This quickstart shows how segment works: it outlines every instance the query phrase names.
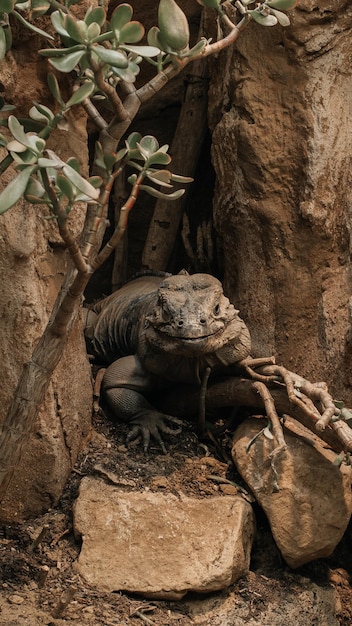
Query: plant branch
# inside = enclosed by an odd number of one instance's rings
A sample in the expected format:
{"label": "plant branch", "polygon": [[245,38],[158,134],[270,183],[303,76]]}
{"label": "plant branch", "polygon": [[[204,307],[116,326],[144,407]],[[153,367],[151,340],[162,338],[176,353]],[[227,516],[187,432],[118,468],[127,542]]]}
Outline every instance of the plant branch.
{"label": "plant branch", "polygon": [[122,238],[127,226],[129,214],[135,203],[139,193],[141,184],[144,177],[144,172],[142,171],[137,178],[129,197],[125,204],[121,208],[118,222],[114,232],[110,239],[91,263],[92,270],[93,272],[105,262]]}

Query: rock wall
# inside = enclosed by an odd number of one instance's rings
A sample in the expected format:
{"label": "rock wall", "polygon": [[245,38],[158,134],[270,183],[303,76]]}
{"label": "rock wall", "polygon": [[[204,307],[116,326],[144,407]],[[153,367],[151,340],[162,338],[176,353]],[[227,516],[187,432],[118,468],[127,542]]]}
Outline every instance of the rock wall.
{"label": "rock wall", "polygon": [[[0,424],[5,416],[24,363],[30,359],[33,349],[45,326],[68,264],[68,258],[60,240],[54,222],[45,220],[45,209],[22,201],[1,217],[0,246],[0,280],[1,288],[0,311],[0,344],[1,354],[0,367],[1,387]],[[90,430],[91,396],[90,368],[86,356],[80,321],[78,319],[63,357],[55,373],[34,429],[24,447],[21,463],[16,470],[7,494],[0,507],[0,519],[10,523],[42,512],[57,502],[80,449]],[[0,66],[0,80],[6,102],[17,105],[14,113],[19,117],[28,117],[28,111],[34,100],[52,106],[54,102],[48,102],[45,84],[46,66],[41,62],[37,63],[36,49],[38,44],[35,37],[24,31],[21,44],[17,42]],[[83,168],[87,168],[88,158],[87,149],[86,120],[80,109],[68,118],[69,131],[57,131],[49,146],[64,158],[74,154],[79,159]],[[84,206],[73,210],[72,221],[74,232],[79,233],[84,217]],[[12,168],[1,175],[1,189],[14,175]]]}
{"label": "rock wall", "polygon": [[[347,0],[301,0],[295,10],[290,12],[291,26],[267,28],[251,23],[241,35],[236,46],[211,61],[210,113],[209,118],[213,139],[212,155],[217,178],[214,206],[215,222],[224,256],[225,289],[240,310],[252,333],[253,351],[256,355],[275,354],[279,362],[309,378],[326,380],[336,394],[351,402],[350,373],[351,220],[350,155],[352,120],[352,76],[350,71],[352,8]],[[214,31],[213,18],[209,13],[207,23],[208,32]]]}

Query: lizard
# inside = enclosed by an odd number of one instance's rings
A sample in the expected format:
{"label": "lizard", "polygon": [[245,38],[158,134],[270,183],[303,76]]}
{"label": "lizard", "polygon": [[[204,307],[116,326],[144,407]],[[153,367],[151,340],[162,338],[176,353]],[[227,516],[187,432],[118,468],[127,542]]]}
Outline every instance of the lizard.
{"label": "lizard", "polygon": [[85,332],[88,350],[100,364],[107,366],[102,381],[102,395],[108,406],[117,418],[132,425],[127,442],[141,435],[146,452],[152,435],[165,453],[165,447],[161,433],[179,433],[180,429],[170,428],[166,422],[180,423],[177,419],[159,412],[153,407],[148,398],[152,392],[164,389],[178,383],[196,384],[200,385],[205,372],[220,373],[227,367],[249,356],[251,343],[249,330],[236,309],[224,294],[221,282],[210,274],[189,274],[183,271],[176,275],[144,275],[133,279],[106,298],[95,304],[89,311]]}

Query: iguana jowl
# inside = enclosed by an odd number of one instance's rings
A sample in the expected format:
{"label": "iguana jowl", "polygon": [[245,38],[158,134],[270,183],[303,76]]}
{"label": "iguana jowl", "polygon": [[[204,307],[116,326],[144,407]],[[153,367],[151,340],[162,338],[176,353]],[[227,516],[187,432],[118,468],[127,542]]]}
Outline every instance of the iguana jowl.
{"label": "iguana jowl", "polygon": [[134,426],[127,440],[142,434],[145,449],[147,449],[151,434],[164,449],[160,432],[176,433],[166,425],[166,421],[174,419],[157,412],[146,398],[153,391],[166,388],[176,383],[200,384],[206,368],[218,372],[248,356],[250,351],[250,334],[238,312],[225,296],[220,282],[209,274],[180,274],[162,278],[155,276],[143,276],[131,281],[107,298],[96,304],[90,313],[86,333],[90,350],[100,363],[108,364],[102,383],[103,396],[118,419],[129,422]]}

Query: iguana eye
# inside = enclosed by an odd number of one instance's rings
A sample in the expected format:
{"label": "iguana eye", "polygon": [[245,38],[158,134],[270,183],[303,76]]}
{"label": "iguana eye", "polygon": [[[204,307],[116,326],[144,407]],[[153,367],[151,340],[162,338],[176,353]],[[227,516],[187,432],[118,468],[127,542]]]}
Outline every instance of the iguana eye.
{"label": "iguana eye", "polygon": [[216,315],[216,316],[220,314],[220,304],[218,303],[214,306],[213,310],[213,314]]}

